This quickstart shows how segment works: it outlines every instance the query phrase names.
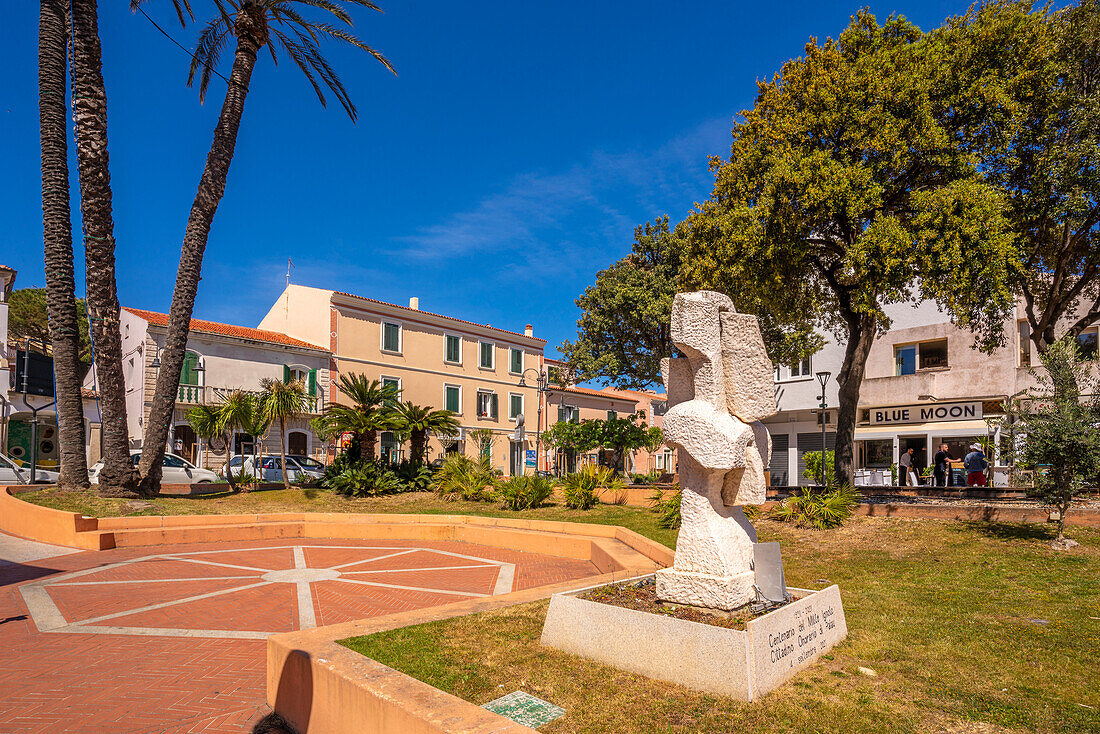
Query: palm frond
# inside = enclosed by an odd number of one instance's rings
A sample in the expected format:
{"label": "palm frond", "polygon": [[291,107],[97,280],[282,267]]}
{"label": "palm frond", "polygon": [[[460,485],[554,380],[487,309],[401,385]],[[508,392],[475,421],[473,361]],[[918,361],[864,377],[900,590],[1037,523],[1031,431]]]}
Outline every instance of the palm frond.
{"label": "palm frond", "polygon": [[[170,0],[179,20],[181,27],[185,27],[188,17],[192,22],[194,19],[194,15],[190,4],[190,0]],[[150,0],[131,0],[130,4],[130,8],[132,12],[138,11],[140,6]],[[185,12],[187,17],[185,19]]]}
{"label": "palm frond", "polygon": [[200,102],[204,101],[210,78],[216,68],[227,39],[232,34],[232,19],[223,14],[209,21],[199,35],[195,51],[192,56],[187,82],[188,87],[192,85],[197,71],[201,71],[199,87]]}

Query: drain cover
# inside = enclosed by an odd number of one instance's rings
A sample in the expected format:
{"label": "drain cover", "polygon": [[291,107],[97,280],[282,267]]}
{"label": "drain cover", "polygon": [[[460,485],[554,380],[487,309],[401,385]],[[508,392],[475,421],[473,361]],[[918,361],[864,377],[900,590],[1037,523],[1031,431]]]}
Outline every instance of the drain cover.
{"label": "drain cover", "polygon": [[515,722],[531,728],[537,728],[548,723],[565,714],[565,709],[521,691],[516,691],[483,705],[482,707],[507,718]]}

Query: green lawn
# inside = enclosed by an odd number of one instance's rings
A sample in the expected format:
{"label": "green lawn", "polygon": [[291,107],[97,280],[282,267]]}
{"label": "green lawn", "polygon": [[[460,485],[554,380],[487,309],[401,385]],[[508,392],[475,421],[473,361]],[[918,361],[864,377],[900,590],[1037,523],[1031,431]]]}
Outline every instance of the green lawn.
{"label": "green lawn", "polygon": [[[826,533],[800,530],[769,520],[756,521],[762,540],[781,540],[789,585],[817,588],[836,582],[841,586],[850,637],[821,662],[755,704],[745,704],[653,681],[545,648],[538,643],[547,603],[541,602],[348,640],[347,646],[478,705],[519,688],[567,708],[567,715],[542,729],[548,732],[830,732],[1100,732],[1100,531],[1073,529],[1072,535],[1084,544],[1070,554],[1050,551],[1048,528],[867,518]],[[859,666],[875,670],[875,678],[859,673]]]}

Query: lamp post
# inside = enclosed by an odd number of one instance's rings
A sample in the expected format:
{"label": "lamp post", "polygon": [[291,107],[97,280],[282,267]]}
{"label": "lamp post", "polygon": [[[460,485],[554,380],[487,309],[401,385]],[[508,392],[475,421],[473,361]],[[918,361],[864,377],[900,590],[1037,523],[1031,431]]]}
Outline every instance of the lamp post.
{"label": "lamp post", "polygon": [[821,395],[819,396],[821,412],[822,438],[821,459],[821,485],[823,488],[826,484],[826,467],[825,460],[826,438],[826,409],[827,405],[826,392],[826,386],[831,376],[831,372],[827,371],[823,371],[815,373],[821,388]]}
{"label": "lamp post", "polygon": [[537,394],[538,398],[536,432],[536,456],[535,475],[538,476],[541,456],[541,449],[540,445],[541,435],[541,420],[543,397],[549,389],[549,379],[546,372],[535,368],[527,368],[521,375],[518,387],[525,388],[529,386],[525,383],[525,378],[528,372],[533,372],[535,375]]}

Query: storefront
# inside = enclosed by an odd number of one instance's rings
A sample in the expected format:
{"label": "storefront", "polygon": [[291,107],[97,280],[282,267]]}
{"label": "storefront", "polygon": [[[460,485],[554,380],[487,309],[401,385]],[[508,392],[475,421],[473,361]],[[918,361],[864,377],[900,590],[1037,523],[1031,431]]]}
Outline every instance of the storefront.
{"label": "storefront", "polygon": [[[855,431],[856,463],[859,469],[870,471],[882,471],[898,465],[901,454],[913,448],[912,466],[919,476],[930,465],[941,444],[947,443],[949,456],[959,460],[968,453],[971,444],[991,436],[998,440],[996,420],[1000,415],[1001,401],[961,401],[871,408],[861,410],[861,420]],[[996,463],[996,456],[990,458],[990,463]]]}

